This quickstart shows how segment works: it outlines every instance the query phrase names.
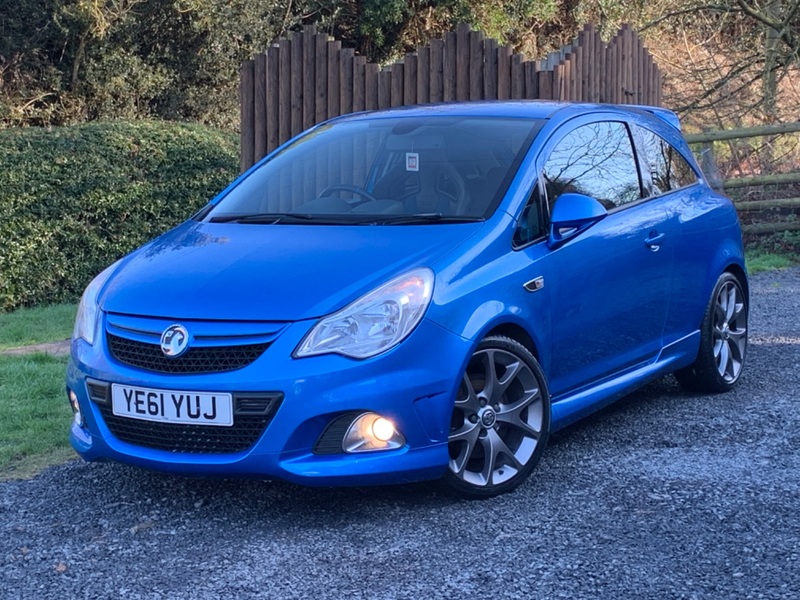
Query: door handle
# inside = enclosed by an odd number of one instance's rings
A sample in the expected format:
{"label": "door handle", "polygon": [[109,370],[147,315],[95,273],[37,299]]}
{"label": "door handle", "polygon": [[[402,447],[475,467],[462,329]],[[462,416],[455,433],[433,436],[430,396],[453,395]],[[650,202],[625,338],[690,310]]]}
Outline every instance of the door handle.
{"label": "door handle", "polygon": [[649,236],[649,237],[645,239],[645,244],[651,251],[656,252],[660,249],[660,244],[666,237],[664,233],[657,233],[656,231],[652,231]]}

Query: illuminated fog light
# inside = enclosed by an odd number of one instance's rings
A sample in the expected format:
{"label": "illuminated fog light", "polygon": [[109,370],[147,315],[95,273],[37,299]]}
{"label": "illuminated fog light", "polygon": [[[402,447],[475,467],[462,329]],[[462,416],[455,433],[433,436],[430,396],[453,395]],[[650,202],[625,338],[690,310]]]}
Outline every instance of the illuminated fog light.
{"label": "illuminated fog light", "polygon": [[83,420],[77,396],[73,390],[69,390],[68,395],[69,401],[73,412],[74,420],[75,424],[81,427],[83,424]]}
{"label": "illuminated fog light", "polygon": [[344,437],[343,447],[346,452],[351,453],[397,449],[405,445],[405,439],[390,420],[375,413],[364,413],[354,420]]}
{"label": "illuminated fog light", "polygon": [[379,417],[372,423],[372,432],[375,438],[383,442],[387,442],[392,439],[395,434],[395,429],[393,423],[383,417]]}

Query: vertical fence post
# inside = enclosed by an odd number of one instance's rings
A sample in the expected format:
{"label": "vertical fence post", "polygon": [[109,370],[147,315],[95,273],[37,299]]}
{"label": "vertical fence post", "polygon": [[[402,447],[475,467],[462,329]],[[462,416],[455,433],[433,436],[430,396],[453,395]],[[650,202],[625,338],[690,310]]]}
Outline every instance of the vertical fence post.
{"label": "vertical fence post", "polygon": [[274,45],[267,50],[266,104],[266,121],[267,129],[266,152],[271,152],[278,146],[280,138],[279,110],[280,94],[280,52],[278,46]]}
{"label": "vertical fence post", "polygon": [[430,46],[418,48],[417,53],[417,103],[424,104],[430,102],[430,71],[431,67],[430,54]]}
{"label": "vertical fence post", "polygon": [[433,39],[430,44],[430,90],[429,101],[433,103],[444,101],[444,41],[439,39]]}
{"label": "vertical fence post", "polygon": [[303,93],[303,41],[302,34],[296,32],[291,38],[291,66],[290,70],[291,100],[291,137],[299,134],[303,129],[303,108],[304,104]]}
{"label": "vertical fence post", "polygon": [[254,61],[248,60],[243,63],[240,72],[240,117],[241,121],[240,130],[240,167],[243,172],[254,164],[254,138],[255,134],[254,119]]}
{"label": "vertical fence post", "polygon": [[[341,92],[344,87],[341,80],[342,65],[341,54],[341,42],[337,40],[327,42],[327,105],[328,119],[342,114],[341,107]],[[352,70],[349,86],[352,94]]]}
{"label": "vertical fence post", "polygon": [[445,102],[454,101],[457,96],[457,83],[458,79],[457,58],[457,35],[454,31],[445,33],[444,48],[443,87],[443,99]]}
{"label": "vertical fence post", "polygon": [[267,111],[266,107],[267,69],[267,53],[257,54],[254,60],[254,79],[253,83],[254,89],[253,127],[254,131],[253,136],[254,140],[253,159],[254,163],[266,155],[267,147],[267,122],[266,115]]}
{"label": "vertical fence post", "polygon": [[403,59],[404,71],[403,102],[404,105],[412,105],[417,104],[418,100],[417,101],[418,58],[416,54],[407,53]]}

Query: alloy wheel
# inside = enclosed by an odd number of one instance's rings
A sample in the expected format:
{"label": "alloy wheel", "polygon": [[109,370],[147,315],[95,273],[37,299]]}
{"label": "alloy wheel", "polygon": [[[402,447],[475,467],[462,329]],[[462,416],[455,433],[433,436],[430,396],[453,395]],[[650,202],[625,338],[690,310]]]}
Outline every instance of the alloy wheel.
{"label": "alloy wheel", "polygon": [[539,378],[528,363],[512,351],[495,347],[489,347],[475,351],[463,376],[455,402],[449,437],[450,471],[454,477],[471,487],[488,489],[508,483],[518,475],[520,480],[526,476],[538,446],[545,441],[548,417],[545,398]]}
{"label": "alloy wheel", "polygon": [[732,281],[727,281],[720,288],[715,301],[713,324],[713,353],[716,363],[717,372],[728,384],[737,380],[743,367],[747,341],[747,312],[746,303],[741,289]]}

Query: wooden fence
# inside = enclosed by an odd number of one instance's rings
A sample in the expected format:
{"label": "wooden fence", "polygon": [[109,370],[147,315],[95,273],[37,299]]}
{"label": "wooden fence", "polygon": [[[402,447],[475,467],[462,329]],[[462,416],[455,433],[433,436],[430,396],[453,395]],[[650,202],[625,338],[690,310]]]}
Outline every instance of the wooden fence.
{"label": "wooden fence", "polygon": [[463,24],[458,29],[405,56],[403,60],[383,67],[370,61],[310,26],[275,43],[263,53],[243,63],[240,74],[241,124],[241,169],[245,170],[273,149],[310,126],[335,116],[358,111],[426,103],[491,99],[533,99],[661,105],[661,73],[635,32],[625,25],[607,45],[592,26],[586,26],[573,43],[541,60],[530,60]]}
{"label": "wooden fence", "polygon": [[[774,233],[800,230],[800,223],[795,215],[800,214],[800,197],[796,196],[798,184],[800,184],[800,171],[793,171],[724,179],[717,168],[713,142],[731,141],[755,137],[767,137],[800,132],[800,122],[795,122],[729,130],[706,131],[696,134],[685,135],[687,142],[700,146],[699,151],[700,162],[707,178],[713,187],[731,195],[738,211],[745,222],[743,226],[745,232],[753,234]],[[741,190],[764,188],[768,186],[774,188],[778,195],[787,197],[753,200],[738,197]]]}

